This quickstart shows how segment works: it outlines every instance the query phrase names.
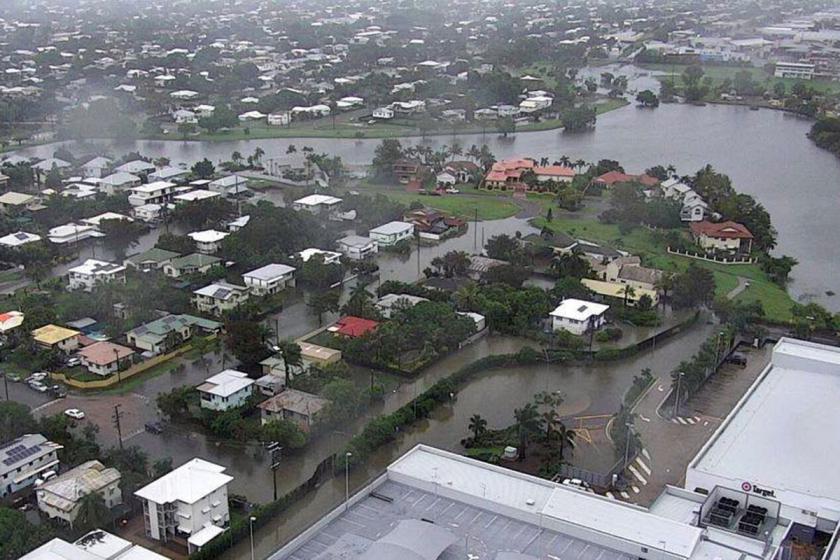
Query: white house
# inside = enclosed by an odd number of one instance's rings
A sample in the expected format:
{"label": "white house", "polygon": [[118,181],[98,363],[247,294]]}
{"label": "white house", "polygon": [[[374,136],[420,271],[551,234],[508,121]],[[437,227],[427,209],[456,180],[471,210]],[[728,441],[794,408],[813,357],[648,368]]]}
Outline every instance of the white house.
{"label": "white house", "polygon": [[60,519],[72,527],[78,515],[82,499],[89,494],[98,493],[103,499],[106,506],[111,509],[123,503],[122,494],[119,485],[121,478],[121,474],[116,468],[106,468],[100,461],[92,460],[84,463],[39,486],[36,491],[38,509],[52,519]]}
{"label": "white house", "polygon": [[278,112],[270,113],[267,117],[267,121],[270,126],[288,126],[291,121],[291,113],[288,111],[280,111]]}
{"label": "white house", "polygon": [[314,194],[294,201],[292,204],[293,209],[300,211],[307,211],[314,214],[326,215],[331,219],[340,219],[339,215],[342,198],[319,194]]}
{"label": "white house", "polygon": [[210,377],[197,387],[200,394],[200,403],[202,408],[218,411],[224,411],[243,406],[252,395],[254,382],[247,374],[236,370],[227,369]]}
{"label": "white house", "polygon": [[81,289],[89,292],[96,288],[97,286],[113,282],[125,283],[125,273],[126,269],[125,265],[93,259],[87,259],[84,263],[68,270],[68,288],[71,290]]}
{"label": "white house", "polygon": [[175,195],[173,198],[174,204],[185,203],[199,202],[201,201],[219,197],[222,195],[218,192],[202,189],[195,189]]}
{"label": "white house", "polygon": [[0,246],[11,248],[16,248],[29,243],[40,241],[41,237],[38,235],[26,232],[18,231],[18,232],[6,235],[7,236],[0,237]]}
{"label": "white house", "polygon": [[691,187],[683,183],[678,178],[670,178],[661,182],[660,187],[662,191],[662,196],[669,199],[676,200],[683,200],[689,192],[694,192]]}
{"label": "white house", "polygon": [[113,195],[121,191],[130,189],[132,187],[139,186],[142,182],[139,176],[130,173],[122,172],[117,172],[102,178],[99,184],[102,191],[109,195]]}
{"label": "white house", "polygon": [[338,247],[339,251],[352,260],[362,260],[377,254],[378,250],[378,242],[368,237],[364,237],[355,235],[350,235],[337,240]]}
{"label": "white house", "polygon": [[250,292],[248,287],[235,285],[222,281],[218,281],[193,292],[193,303],[199,311],[215,315],[222,315],[225,311],[229,311],[236,308],[241,304],[248,300]]}
{"label": "white house", "polygon": [[129,203],[133,206],[140,206],[148,204],[164,204],[169,201],[176,191],[177,187],[174,183],[163,181],[155,181],[150,183],[129,188],[131,189],[128,198]]}
{"label": "white house", "polygon": [[401,310],[413,307],[421,303],[429,301],[427,298],[406,294],[398,294],[390,293],[384,295],[375,303],[375,307],[383,317],[390,319],[395,311]]}
{"label": "white house", "polygon": [[195,458],[134,493],[143,506],[146,535],[150,538],[164,543],[176,537],[187,539],[189,553],[193,552],[223,532],[229,524],[228,485],[234,478],[224,473],[225,467]]}
{"label": "white house", "polygon": [[5,497],[33,485],[42,473],[52,470],[57,472],[59,468],[59,461],[57,453],[63,446],[49,441],[43,436],[39,434],[27,434],[6,442],[0,445],[0,497]]}
{"label": "white house", "polygon": [[334,264],[340,262],[341,253],[331,251],[327,251],[315,248],[307,248],[297,253],[296,257],[300,259],[304,263],[309,261],[309,259],[316,255],[321,255],[324,260],[324,264]]}
{"label": "white house", "polygon": [[582,335],[591,329],[596,330],[605,324],[605,313],[610,307],[606,305],[570,298],[562,301],[559,306],[550,313],[552,320],[552,327],[553,331],[565,330],[577,335]]}
{"label": "white house", "polygon": [[101,178],[110,167],[113,161],[106,157],[98,156],[90,160],[81,166],[81,169],[85,177],[90,177]]}
{"label": "white house", "polygon": [[149,203],[151,204],[144,204],[140,206],[133,207],[131,211],[134,218],[147,223],[156,221],[161,217],[164,206],[160,204]]}
{"label": "white house", "polygon": [[130,222],[133,221],[130,217],[114,212],[105,212],[98,215],[80,220],[83,224],[91,226],[101,231],[101,226],[103,221],[116,220],[125,220]]}
{"label": "white house", "polygon": [[220,249],[222,241],[229,235],[229,233],[211,229],[212,230],[207,230],[189,233],[188,235],[196,244],[196,248],[200,253],[209,254],[215,253]]}
{"label": "white house", "polygon": [[369,231],[370,238],[376,241],[381,246],[392,246],[403,240],[410,239],[414,232],[414,225],[408,222],[392,221]]}
{"label": "white house", "polygon": [[212,181],[207,185],[207,189],[228,197],[235,196],[248,191],[247,187],[248,179],[237,175],[230,175]]}
{"label": "white house", "polygon": [[243,274],[243,278],[245,285],[249,287],[255,295],[265,295],[274,294],[281,291],[287,287],[294,286],[294,276],[295,268],[293,267],[281,264],[270,264]]}
{"label": "white house", "polygon": [[123,164],[117,167],[115,171],[119,172],[123,172],[136,175],[141,174],[145,175],[156,170],[156,166],[149,162],[138,159]]}
{"label": "white house", "polygon": [[700,222],[704,220],[709,213],[709,206],[695,191],[689,191],[685,196],[680,212],[681,221],[686,222]]}
{"label": "white house", "polygon": [[190,172],[189,170],[171,166],[167,166],[150,173],[148,178],[150,182],[159,181],[176,181],[185,178]]}
{"label": "white house", "polygon": [[254,110],[250,111],[238,115],[238,119],[240,122],[255,121],[266,119],[267,115],[258,111]]}
{"label": "white house", "polygon": [[98,237],[104,237],[104,234],[96,230],[93,226],[72,223],[59,226],[49,229],[48,236],[49,241],[56,244],[68,244],[82,241],[89,238]]}
{"label": "white house", "polygon": [[389,107],[380,107],[373,110],[372,114],[373,118],[378,119],[385,120],[389,120],[394,118],[394,111]]}

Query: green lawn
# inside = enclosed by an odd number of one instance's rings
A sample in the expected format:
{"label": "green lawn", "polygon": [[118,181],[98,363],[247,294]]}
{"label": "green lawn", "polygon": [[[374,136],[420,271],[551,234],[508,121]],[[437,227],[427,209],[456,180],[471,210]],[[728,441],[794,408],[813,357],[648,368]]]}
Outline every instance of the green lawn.
{"label": "green lawn", "polygon": [[455,216],[470,220],[475,219],[477,209],[479,220],[495,220],[507,218],[515,215],[520,211],[520,207],[508,199],[477,194],[464,194],[438,196],[420,195],[406,192],[380,191],[390,198],[402,203],[407,206],[413,202],[418,201],[430,208]]}
{"label": "green lawn", "polygon": [[750,285],[736,297],[736,301],[745,302],[758,301],[762,304],[767,319],[777,322],[788,322],[792,319],[791,308],[794,302],[785,290],[769,280],[757,265],[725,265],[692,259],[667,253],[659,240],[657,235],[646,229],[638,228],[626,235],[621,235],[616,225],[600,223],[597,219],[582,216],[580,220],[570,217],[555,218],[549,224],[543,217],[532,220],[535,226],[541,228],[547,226],[554,231],[565,233],[574,237],[602,243],[630,252],[641,257],[646,265],[668,271],[676,272],[684,270],[692,263],[710,270],[714,273],[716,284],[716,297],[723,297],[738,286],[738,276],[749,279]]}

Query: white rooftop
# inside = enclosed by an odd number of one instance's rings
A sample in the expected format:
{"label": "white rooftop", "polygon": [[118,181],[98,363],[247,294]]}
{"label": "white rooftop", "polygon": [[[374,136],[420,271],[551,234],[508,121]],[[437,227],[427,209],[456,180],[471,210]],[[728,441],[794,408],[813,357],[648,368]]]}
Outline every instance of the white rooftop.
{"label": "white rooftop", "polygon": [[158,504],[162,504],[181,501],[188,504],[192,504],[231,482],[234,478],[224,473],[225,467],[211,463],[199,458],[194,458],[176,469],[152,482],[134,493],[140,498],[149,500]]}
{"label": "white rooftop", "polygon": [[600,316],[609,309],[609,305],[600,304],[577,299],[570,298],[562,301],[559,306],[552,311],[549,315],[579,321],[585,321],[594,316]]}
{"label": "white rooftop", "polygon": [[327,205],[329,206],[341,203],[343,199],[327,195],[313,194],[294,201],[294,204],[298,205],[311,206]]}
{"label": "white rooftop", "polygon": [[840,479],[837,475],[835,458],[840,457],[840,410],[837,405],[840,400],[840,348],[782,337],[774,348],[771,362],[712,437],[688,466],[688,482],[698,475],[710,475],[732,488],[740,488],[748,484],[775,491],[775,498],[785,506],[817,512],[821,507],[840,512]]}
{"label": "white rooftop", "polygon": [[400,221],[393,221],[377,227],[370,230],[370,234],[374,234],[389,235],[402,233],[409,230],[413,230],[413,224]]}
{"label": "white rooftop", "polygon": [[295,268],[287,265],[273,263],[245,273],[243,275],[244,278],[252,278],[265,281],[270,281],[278,279],[295,271]]}
{"label": "white rooftop", "polygon": [[330,257],[336,258],[341,256],[341,254],[336,252],[323,250],[315,248],[308,248],[301,251],[297,254],[303,262],[307,262],[311,258],[316,255],[323,255],[327,259]]}
{"label": "white rooftop", "polygon": [[174,196],[174,200],[178,201],[189,202],[204,200],[221,196],[220,193],[202,189],[197,189]]}
{"label": "white rooftop", "polygon": [[207,230],[189,233],[188,236],[195,241],[199,243],[215,243],[220,241],[227,237],[229,233],[210,229],[212,230]]}
{"label": "white rooftop", "polygon": [[75,267],[69,269],[68,272],[71,273],[86,275],[106,275],[121,272],[126,270],[125,266],[120,264],[94,259],[88,259],[83,263]]}
{"label": "white rooftop", "polygon": [[164,181],[155,181],[150,183],[133,187],[129,190],[133,193],[140,193],[151,194],[174,187],[176,185],[170,182]]}

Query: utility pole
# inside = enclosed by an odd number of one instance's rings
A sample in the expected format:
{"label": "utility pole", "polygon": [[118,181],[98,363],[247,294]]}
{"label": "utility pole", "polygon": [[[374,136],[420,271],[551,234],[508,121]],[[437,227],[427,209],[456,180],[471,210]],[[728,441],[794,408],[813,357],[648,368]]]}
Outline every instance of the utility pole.
{"label": "utility pole", "polygon": [[5,398],[8,402],[9,398],[7,373],[2,371],[3,382],[4,380]]}
{"label": "utility pole", "polygon": [[419,230],[416,231],[417,249],[417,270],[418,280],[420,277],[421,272],[420,255],[420,241]]}
{"label": "utility pole", "polygon": [[677,380],[677,384],[675,406],[675,416],[679,416],[679,409],[681,397],[681,381],[684,375],[684,372],[678,372]]}
{"label": "utility pole", "polygon": [[120,450],[124,449],[123,448],[123,441],[121,431],[121,424],[120,422],[123,414],[120,410],[122,404],[115,404],[114,407],[114,413],[112,419],[114,423],[118,435],[118,439]]}
{"label": "utility pole", "polygon": [[276,472],[280,467],[282,455],[282,448],[277,441],[269,443],[268,448],[270,455],[270,468],[272,472],[273,486],[274,501],[277,501],[277,487]]}
{"label": "utility pole", "polygon": [[475,210],[474,229],[474,250],[477,249],[478,235],[478,209],[476,206]]}

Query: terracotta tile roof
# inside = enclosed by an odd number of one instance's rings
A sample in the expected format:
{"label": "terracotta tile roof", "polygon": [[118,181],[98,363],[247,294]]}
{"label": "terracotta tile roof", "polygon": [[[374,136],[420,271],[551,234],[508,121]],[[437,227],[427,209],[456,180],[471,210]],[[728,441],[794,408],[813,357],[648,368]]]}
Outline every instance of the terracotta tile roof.
{"label": "terracotta tile roof", "polygon": [[378,328],[379,322],[354,316],[347,316],[340,319],[336,324],[337,329],[335,332],[343,336],[347,336],[353,338],[362,336]]}
{"label": "terracotta tile roof", "polygon": [[113,363],[118,355],[121,360],[135,353],[132,349],[106,341],[100,341],[84,348],[78,352],[79,356],[88,362],[98,365],[104,366]]}
{"label": "terracotta tile roof", "polygon": [[551,166],[541,167],[538,166],[533,168],[535,174],[539,175],[543,175],[565,177],[575,177],[575,171],[569,167],[561,165],[549,165]]}
{"label": "terracotta tile roof", "polygon": [[753,235],[745,226],[739,223],[731,221],[727,221],[718,223],[704,221],[702,222],[695,222],[691,223],[690,228],[693,235],[722,239],[752,239]]}

